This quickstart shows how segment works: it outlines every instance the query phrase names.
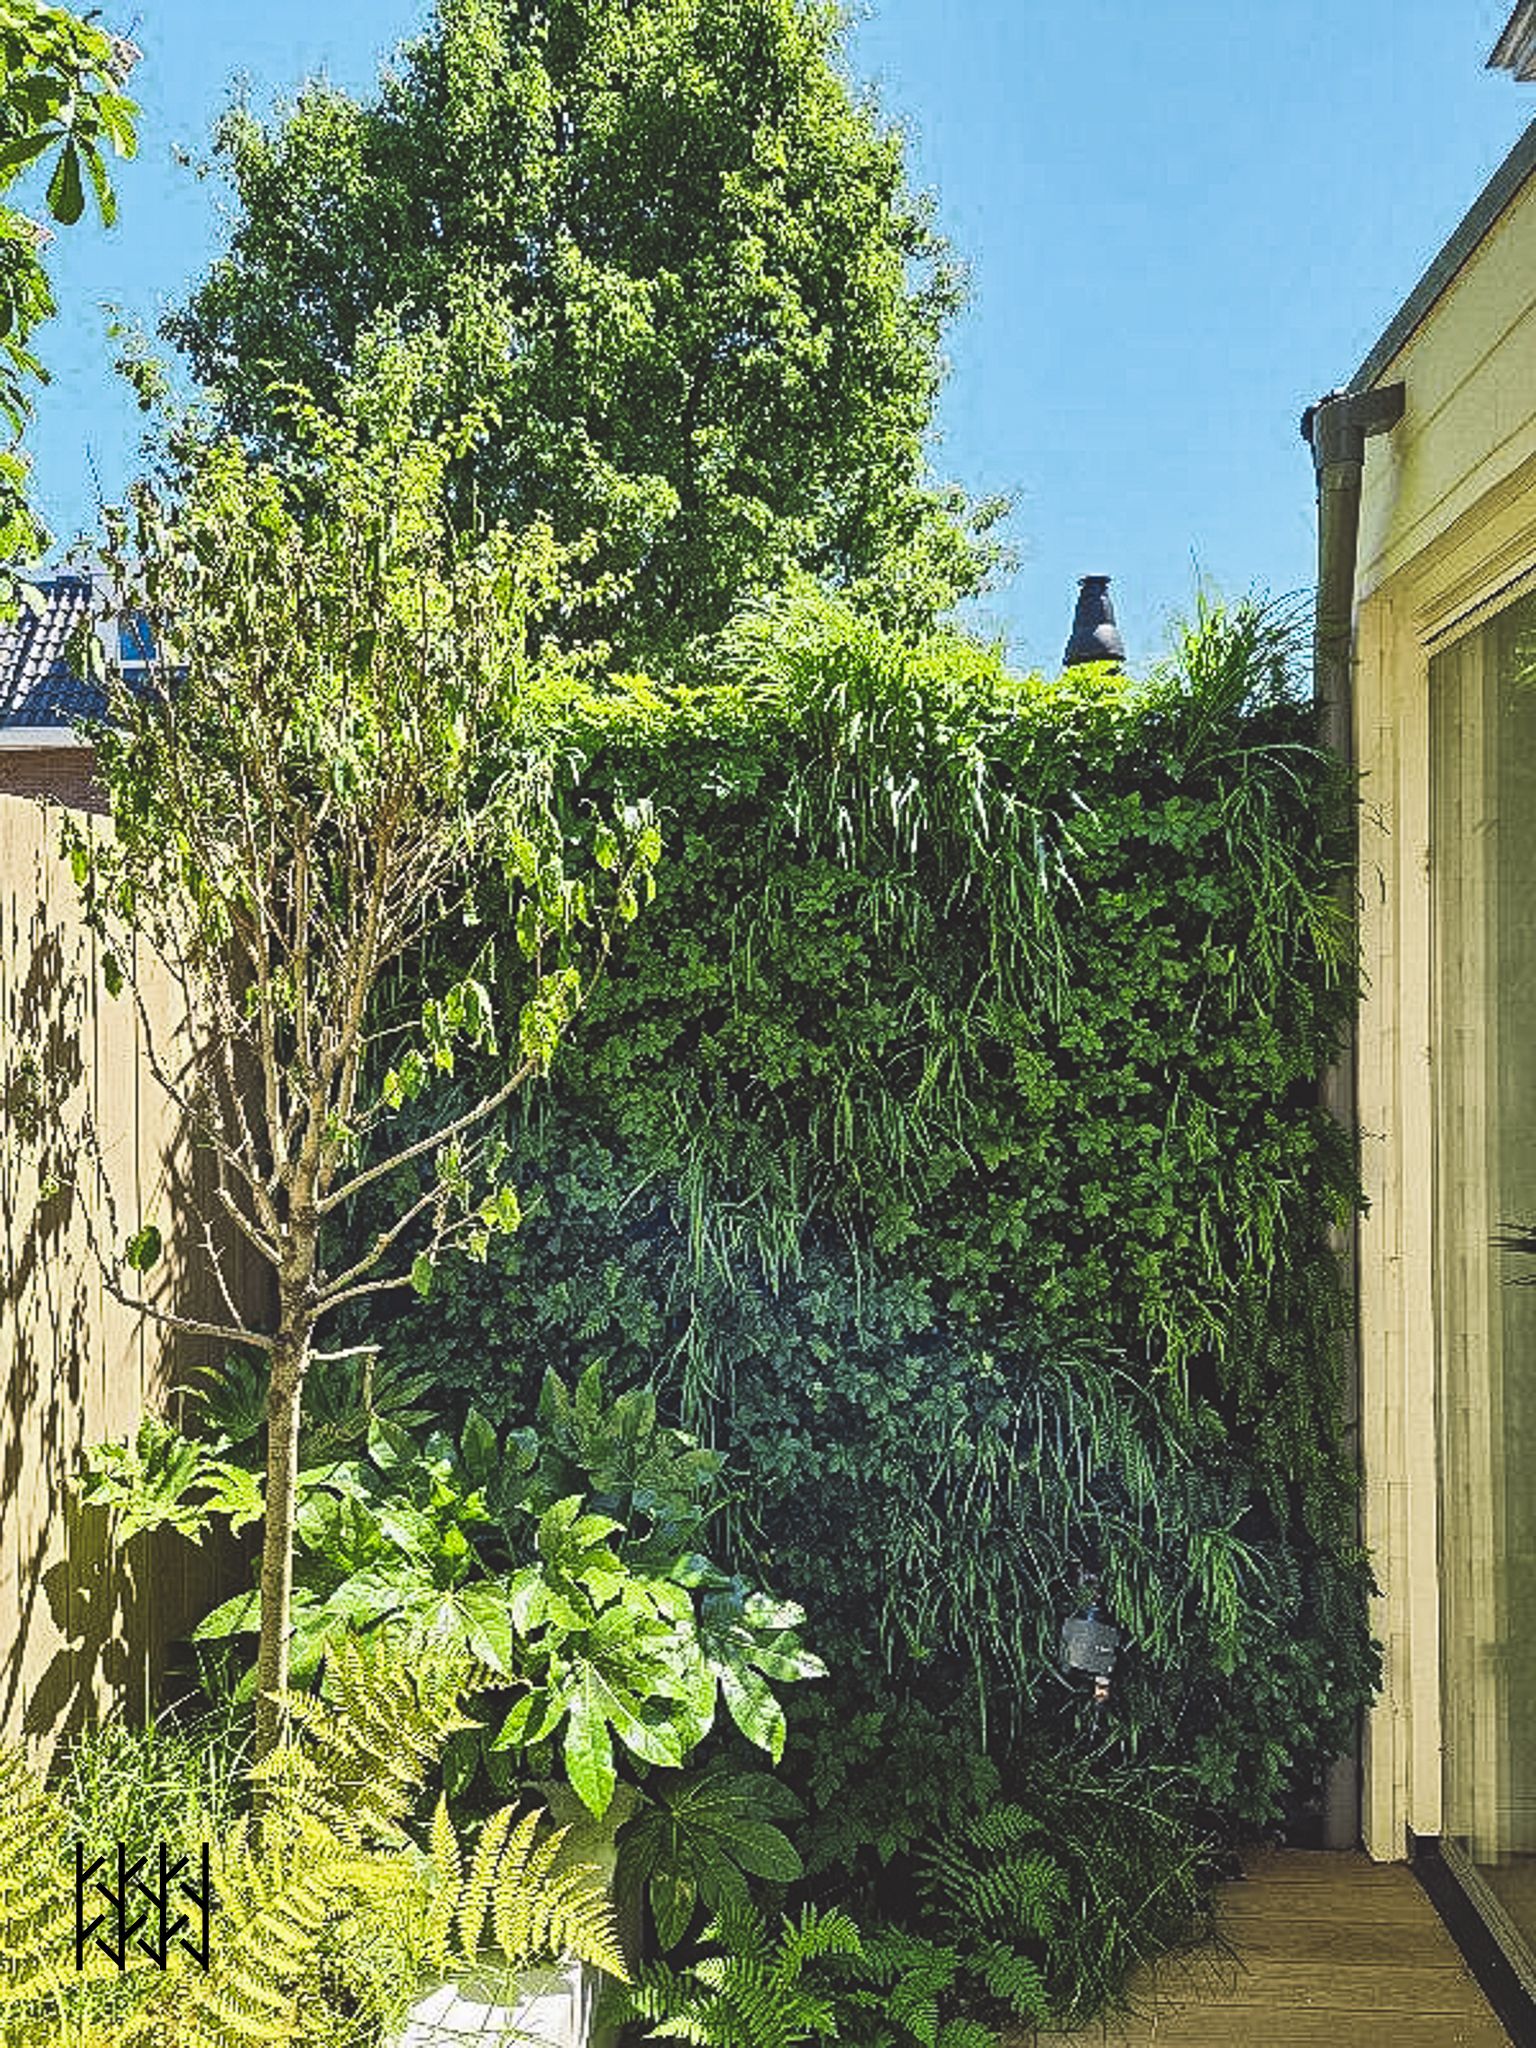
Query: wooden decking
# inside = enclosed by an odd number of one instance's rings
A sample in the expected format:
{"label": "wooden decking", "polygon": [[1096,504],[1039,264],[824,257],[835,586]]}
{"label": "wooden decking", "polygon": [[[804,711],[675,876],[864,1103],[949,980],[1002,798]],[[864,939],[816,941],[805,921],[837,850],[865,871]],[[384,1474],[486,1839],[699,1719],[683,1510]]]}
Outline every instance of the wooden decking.
{"label": "wooden decking", "polygon": [[1230,1952],[1220,1946],[1168,1964],[1133,1992],[1137,2017],[1083,2034],[1040,2036],[1038,2048],[1199,2048],[1508,2048],[1508,2036],[1483,1997],[1426,1895],[1406,1866],[1374,1864],[1363,1855],[1279,1850],[1247,1859],[1247,1876],[1218,1892],[1218,1926]]}

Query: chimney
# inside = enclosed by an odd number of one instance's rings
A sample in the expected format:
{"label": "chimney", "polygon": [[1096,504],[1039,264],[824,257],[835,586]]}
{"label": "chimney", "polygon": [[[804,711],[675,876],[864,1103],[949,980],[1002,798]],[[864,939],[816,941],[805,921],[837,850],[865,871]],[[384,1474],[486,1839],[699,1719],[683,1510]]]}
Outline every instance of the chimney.
{"label": "chimney", "polygon": [[1081,577],[1072,631],[1063,656],[1063,667],[1105,662],[1120,664],[1124,661],[1124,644],[1116,625],[1113,606],[1108,594],[1109,576]]}

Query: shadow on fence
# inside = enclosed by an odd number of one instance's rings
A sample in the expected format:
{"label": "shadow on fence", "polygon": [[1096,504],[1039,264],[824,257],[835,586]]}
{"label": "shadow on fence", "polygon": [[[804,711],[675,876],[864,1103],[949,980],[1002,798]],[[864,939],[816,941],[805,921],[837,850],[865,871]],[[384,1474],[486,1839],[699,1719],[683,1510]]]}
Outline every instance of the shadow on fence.
{"label": "shadow on fence", "polygon": [[[101,986],[93,937],[80,918],[71,875],[56,851],[57,819],[29,800],[0,795],[0,1454],[0,1739],[24,1735],[41,1751],[115,1706],[138,1718],[153,1709],[169,1643],[220,1597],[244,1586],[235,1544],[194,1546],[170,1529],[143,1535],[114,1555],[102,1511],[82,1509],[70,1490],[88,1444],[132,1434],[146,1408],[163,1412],[180,1370],[220,1347],[169,1340],[162,1328],[113,1299],[105,1286],[98,1251],[112,1229],[93,1161],[76,1137],[88,1119],[113,1196],[118,1233],[155,1219],[166,1240],[155,1291],[206,1314],[213,1282],[201,1269],[196,1198],[210,1177],[146,1064],[140,1021],[129,998],[109,999]],[[173,987],[149,972],[140,984],[161,1059],[176,1043],[180,1021]],[[257,1301],[265,1277],[234,1260],[235,1292]]]}

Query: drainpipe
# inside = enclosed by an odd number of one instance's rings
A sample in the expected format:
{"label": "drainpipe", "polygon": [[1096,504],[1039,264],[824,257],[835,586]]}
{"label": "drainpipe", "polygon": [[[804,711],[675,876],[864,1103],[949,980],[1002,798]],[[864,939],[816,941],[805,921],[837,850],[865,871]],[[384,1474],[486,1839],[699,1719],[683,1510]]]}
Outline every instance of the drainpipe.
{"label": "drainpipe", "polygon": [[[1353,777],[1356,767],[1353,708],[1354,604],[1361,493],[1366,439],[1394,428],[1404,412],[1404,385],[1396,384],[1356,392],[1334,391],[1306,410],[1300,428],[1313,453],[1318,502],[1318,569],[1313,656],[1313,695],[1323,741],[1342,759]],[[1327,1849],[1353,1849],[1359,1842],[1361,1733],[1358,1725],[1351,1750],[1330,1764],[1325,1792],[1323,1843]],[[1358,1216],[1331,1235],[1352,1308],[1343,1386],[1343,1421],[1359,1458],[1360,1356],[1357,1312],[1359,1255]],[[1351,1017],[1337,1059],[1320,1080],[1319,1100],[1351,1136],[1357,1159],[1356,1088],[1356,1025]],[[1358,912],[1358,884],[1353,867],[1341,886],[1352,929]]]}

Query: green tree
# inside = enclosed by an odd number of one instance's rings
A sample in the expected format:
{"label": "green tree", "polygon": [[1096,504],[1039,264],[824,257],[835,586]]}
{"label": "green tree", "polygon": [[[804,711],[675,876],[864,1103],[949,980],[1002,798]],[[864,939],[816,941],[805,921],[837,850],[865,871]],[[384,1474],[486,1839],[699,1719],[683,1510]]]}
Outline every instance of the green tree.
{"label": "green tree", "polygon": [[456,337],[445,403],[485,402],[498,421],[457,477],[463,517],[549,518],[558,540],[599,537],[589,573],[607,592],[596,621],[625,660],[652,665],[794,568],[859,594],[887,616],[926,620],[981,584],[998,551],[980,537],[1003,507],[975,505],[926,479],[923,450],[941,377],[940,337],[960,298],[959,273],[904,176],[902,139],[852,96],[841,66],[841,9],[827,0],[440,0],[433,23],[368,105],[314,83],[270,125],[237,106],[216,139],[236,200],[230,247],[165,331],[183,348],[232,429],[270,451],[285,433],[270,382],[290,379],[328,403],[358,330],[384,308],[412,323],[451,320]]}
{"label": "green tree", "polygon": [[[139,53],[130,42],[107,32],[92,19],[30,0],[0,0],[0,194],[9,194],[28,171],[48,171],[44,202],[53,221],[73,226],[85,212],[88,182],[104,226],[116,220],[116,201],[103,154],[105,142],[122,158],[135,153],[135,105],[120,90]],[[0,416],[11,442],[0,451],[0,562],[9,564],[40,554],[49,539],[28,502],[29,463],[18,445],[31,412],[28,381],[46,381],[47,372],[29,344],[36,328],[57,310],[42,255],[52,232],[5,199],[0,199]]]}
{"label": "green tree", "polygon": [[[110,839],[74,825],[70,848],[88,915],[104,939],[107,989],[133,989],[154,1074],[209,1155],[215,1192],[206,1215],[169,1219],[186,1250],[212,1265],[218,1313],[152,1298],[144,1278],[162,1250],[154,1220],[100,1248],[113,1292],[170,1328],[258,1347],[269,1359],[257,1751],[278,1739],[276,1694],[287,1684],[299,1411],[317,1325],[338,1308],[403,1285],[429,1292],[438,1251],[455,1244],[484,1256],[491,1234],[517,1225],[516,1193],[498,1179],[500,1145],[476,1136],[525,1080],[544,1072],[584,993],[613,916],[633,916],[660,843],[642,808],[598,825],[591,876],[571,876],[549,802],[552,763],[539,751],[537,696],[556,659],[547,621],[562,599],[561,564],[546,529],[456,537],[444,514],[443,470],[480,428],[472,419],[453,441],[419,439],[409,423],[431,348],[373,343],[329,416],[297,404],[292,427],[308,458],[303,492],[227,440],[183,436],[166,485],[138,487],[130,512],[110,518],[108,561],[157,654],[148,680],[114,678],[96,742],[113,821]],[[455,1049],[498,1055],[498,1018],[477,964],[442,969],[434,988],[429,942],[454,928],[497,867],[508,883],[505,935],[526,957],[528,994],[502,1053],[454,1082]],[[391,1213],[366,1243],[333,1258],[331,1220],[365,1188],[381,1192]],[[254,1317],[226,1270],[239,1240],[273,1275],[275,1307]],[[142,993],[150,958],[172,979],[186,1024],[169,1044]],[[444,1106],[402,1134],[397,1114],[439,1082]],[[547,624],[540,657],[530,658],[526,629],[535,616]]]}

